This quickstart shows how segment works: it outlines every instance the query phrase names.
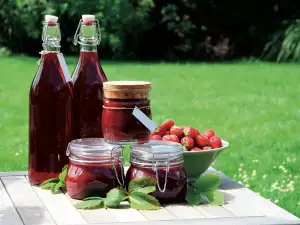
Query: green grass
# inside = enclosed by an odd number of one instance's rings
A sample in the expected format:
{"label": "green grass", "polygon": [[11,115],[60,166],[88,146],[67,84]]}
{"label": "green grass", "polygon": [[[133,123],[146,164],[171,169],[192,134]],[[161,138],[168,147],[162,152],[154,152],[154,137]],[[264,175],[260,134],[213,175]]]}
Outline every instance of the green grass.
{"label": "green grass", "polygon": [[[197,127],[200,131],[211,128],[220,136],[231,143],[231,147],[220,155],[214,166],[230,177],[241,182],[263,196],[277,202],[277,204],[300,217],[300,166],[299,150],[300,142],[299,136],[300,106],[300,99],[299,95],[300,87],[300,65],[292,64],[286,64],[250,63],[244,62],[228,64],[174,64],[156,63],[152,64],[103,62],[103,67],[110,80],[150,80],[153,85],[151,99],[153,118],[158,124],[168,118],[174,119],[178,125],[191,125]],[[28,120],[28,91],[37,68],[37,58],[20,57],[0,58],[1,74],[0,79],[0,142],[0,171],[27,170]],[[76,58],[68,58],[67,61],[71,72],[75,66]],[[277,182],[278,189],[273,185]]]}

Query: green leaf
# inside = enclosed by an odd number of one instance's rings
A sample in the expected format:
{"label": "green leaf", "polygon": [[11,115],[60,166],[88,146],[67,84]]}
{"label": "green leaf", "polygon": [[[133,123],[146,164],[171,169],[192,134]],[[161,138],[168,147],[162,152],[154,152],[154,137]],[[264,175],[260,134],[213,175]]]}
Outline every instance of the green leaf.
{"label": "green leaf", "polygon": [[217,188],[221,183],[221,179],[219,175],[217,174],[206,174],[208,175],[203,175],[201,176],[197,179],[195,184],[195,188],[198,193],[208,192],[214,190],[218,189]]}
{"label": "green leaf", "polygon": [[156,186],[156,180],[151,177],[145,177],[143,178],[138,178],[134,179],[129,183],[128,190],[129,192],[138,191],[136,190],[140,189],[151,186]]}
{"label": "green leaf", "polygon": [[147,194],[141,192],[135,191],[133,193],[132,191],[129,197],[129,201],[131,208],[133,208],[141,210],[153,210],[158,209],[160,208],[160,204],[156,198]]}
{"label": "green leaf", "polygon": [[187,190],[186,198],[186,202],[187,201],[189,205],[199,205],[202,201],[202,199],[201,194],[197,193],[194,188],[189,186]]}
{"label": "green leaf", "polygon": [[136,190],[136,191],[146,194],[154,192],[156,190],[156,186],[150,186],[142,188]]}
{"label": "green leaf", "polygon": [[59,176],[59,180],[64,184],[65,184],[65,177],[66,179],[68,165],[65,165],[62,170],[62,171]]}
{"label": "green leaf", "polygon": [[52,185],[58,183],[59,181],[59,179],[57,178],[52,178],[50,179],[49,179],[45,181],[41,184],[40,183],[40,188],[45,189],[50,189]]}
{"label": "green leaf", "polygon": [[83,201],[94,200],[104,200],[104,198],[100,197],[87,197],[89,198],[84,198]]}
{"label": "green leaf", "polygon": [[120,204],[124,199],[127,195],[126,196],[126,192],[124,188],[113,188],[115,189],[111,189],[107,194],[107,196],[104,200],[105,205],[109,207],[118,207]]}
{"label": "green leaf", "polygon": [[215,191],[205,192],[207,193],[202,193],[207,199],[210,205],[224,205],[224,194],[221,192],[217,190],[213,190]]}
{"label": "green leaf", "polygon": [[54,183],[51,187],[51,191],[54,195],[60,188],[65,187],[65,184],[60,181],[58,183]]}
{"label": "green leaf", "polygon": [[103,199],[96,199],[94,200],[85,200],[80,202],[75,205],[76,208],[79,209],[96,209],[103,208],[104,206],[104,204]]}

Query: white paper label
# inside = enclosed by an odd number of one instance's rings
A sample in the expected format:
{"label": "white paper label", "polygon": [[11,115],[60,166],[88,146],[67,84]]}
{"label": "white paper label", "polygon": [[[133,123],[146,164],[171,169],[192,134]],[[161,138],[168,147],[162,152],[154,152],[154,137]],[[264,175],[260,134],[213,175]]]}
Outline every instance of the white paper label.
{"label": "white paper label", "polygon": [[60,65],[64,74],[66,82],[70,82],[72,79],[70,74],[65,60],[62,54],[63,53],[58,53],[60,54],[57,54],[59,62],[60,62]]}
{"label": "white paper label", "polygon": [[135,107],[132,114],[149,130],[153,133],[157,126],[149,117],[148,117],[137,107]]}

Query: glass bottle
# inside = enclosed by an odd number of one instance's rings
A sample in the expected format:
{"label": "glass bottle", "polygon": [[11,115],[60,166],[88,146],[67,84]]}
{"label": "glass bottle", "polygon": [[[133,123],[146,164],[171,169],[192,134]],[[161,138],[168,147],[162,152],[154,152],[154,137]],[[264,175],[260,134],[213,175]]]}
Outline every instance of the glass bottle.
{"label": "glass bottle", "polygon": [[72,137],[71,120],[72,99],[73,91],[72,81],[65,61],[63,56],[60,52],[60,43],[61,37],[59,25],[57,22],[58,18],[50,15],[46,15],[43,30],[42,41],[43,39],[43,49],[39,66],[31,86],[30,91],[29,124],[29,172],[28,174],[30,183],[34,185],[39,184],[48,179],[53,178],[58,176],[62,169],[68,162],[68,158],[66,155],[66,148]]}
{"label": "glass bottle", "polygon": [[80,21],[74,37],[74,45],[80,44],[80,56],[76,67],[73,74],[74,89],[73,108],[73,139],[86,138],[99,138],[103,137],[101,126],[103,99],[103,82],[107,81],[106,76],[99,62],[97,51],[97,47],[100,43],[100,31],[99,24],[93,15],[83,15]]}

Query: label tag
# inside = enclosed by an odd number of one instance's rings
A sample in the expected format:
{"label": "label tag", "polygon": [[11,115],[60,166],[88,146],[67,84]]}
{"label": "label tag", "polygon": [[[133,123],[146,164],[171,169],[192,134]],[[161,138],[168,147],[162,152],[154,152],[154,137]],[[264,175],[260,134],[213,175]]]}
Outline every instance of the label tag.
{"label": "label tag", "polygon": [[152,132],[154,132],[157,126],[151,119],[147,116],[136,106],[135,107],[132,114],[149,130]]}
{"label": "label tag", "polygon": [[72,79],[70,74],[65,60],[62,54],[63,53],[59,53],[57,54],[58,58],[58,59],[60,63],[60,65],[64,74],[66,82],[70,82]]}

